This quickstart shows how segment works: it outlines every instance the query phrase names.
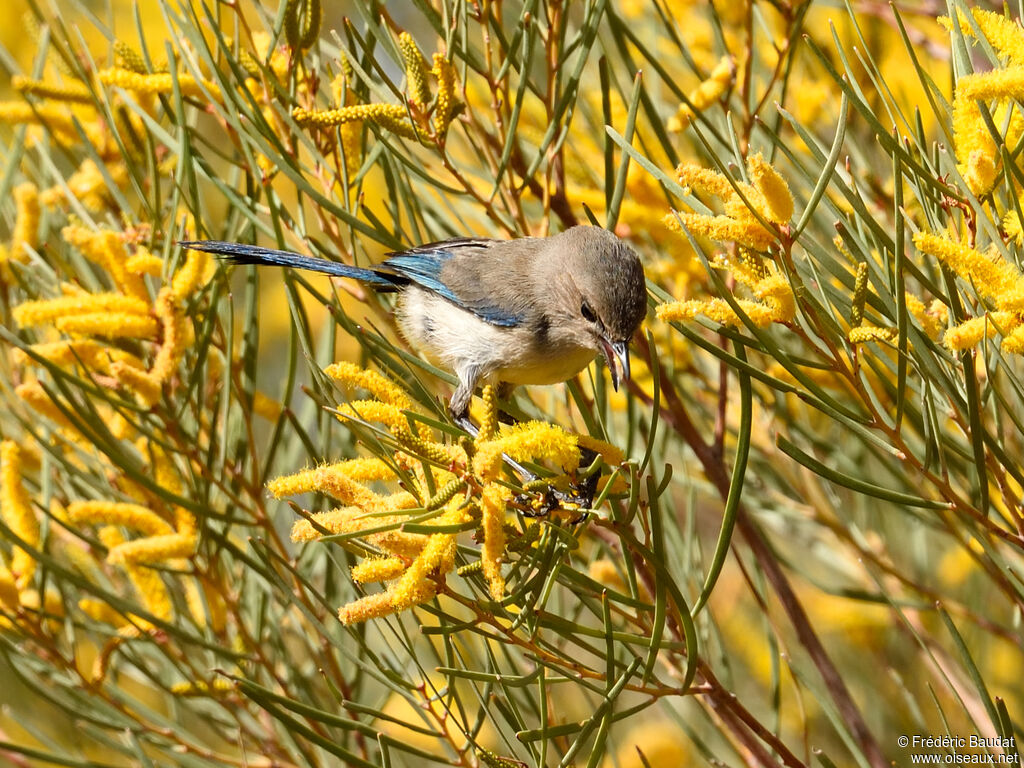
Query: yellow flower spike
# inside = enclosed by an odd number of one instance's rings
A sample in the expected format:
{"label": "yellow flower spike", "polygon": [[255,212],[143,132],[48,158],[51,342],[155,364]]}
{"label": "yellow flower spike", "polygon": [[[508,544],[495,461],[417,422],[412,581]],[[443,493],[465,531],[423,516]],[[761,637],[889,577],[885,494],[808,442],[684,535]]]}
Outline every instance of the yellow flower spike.
{"label": "yellow flower spike", "polygon": [[122,238],[119,234],[111,231],[93,231],[83,226],[71,225],[61,229],[61,236],[67,243],[79,249],[85,257],[106,269],[122,292],[143,301],[149,301],[149,295],[141,276],[128,271],[126,264],[128,258]]}
{"label": "yellow flower spike", "polygon": [[952,122],[956,157],[958,161],[958,169],[971,192],[978,196],[988,193],[995,183],[997,172],[997,158],[998,150],[984,121],[976,102],[966,97],[959,89],[954,98]]}
{"label": "yellow flower spike", "polygon": [[725,215],[712,216],[683,212],[677,215],[682,222],[694,235],[707,237],[713,240],[728,242],[732,241],[755,250],[764,251],[774,242],[775,236],[755,221],[741,221]]}
{"label": "yellow flower spike", "polygon": [[732,83],[735,72],[735,62],[732,56],[726,55],[721,58],[706,80],[702,81],[696,88],[687,94],[692,107],[688,104],[682,104],[674,117],[670,119],[667,125],[668,130],[678,132],[686,129],[698,113],[703,111],[714,104],[728,89]]}
{"label": "yellow flower spike", "polygon": [[[127,259],[125,263],[127,270],[134,274],[161,277],[163,269],[163,259],[150,253],[147,249],[140,247],[135,254]],[[196,253],[199,251],[192,251],[189,253]]]}
{"label": "yellow flower spike", "polygon": [[198,524],[194,514],[183,507],[179,506],[174,506],[174,513],[175,527],[178,535],[188,536],[194,538],[198,528]]}
{"label": "yellow flower spike", "polygon": [[[111,363],[119,362],[137,369],[142,369],[146,366],[137,356],[115,347],[110,347],[89,339],[77,339],[30,345],[29,349],[32,354],[42,358],[59,367],[70,368],[81,365],[87,369],[105,373],[109,371]],[[27,363],[32,359],[24,350],[16,349],[13,352],[15,362],[21,364]]]}
{"label": "yellow flower spike", "polygon": [[1021,355],[1024,354],[1024,325],[1019,325],[1005,335],[1001,343],[1000,348],[1004,353]]}
{"label": "yellow flower spike", "polygon": [[40,217],[40,207],[38,190],[34,184],[26,182],[16,186],[12,192],[16,209],[16,216],[8,258],[23,263],[29,259],[29,250],[35,250],[38,246],[38,232]]}
{"label": "yellow flower spike", "polygon": [[435,53],[433,57],[433,67],[432,72],[438,80],[438,90],[434,116],[434,125],[437,135],[442,138],[446,135],[453,117],[456,102],[455,83],[455,69],[451,62],[441,54]]}
{"label": "yellow flower spike", "polygon": [[[295,521],[291,533],[291,540],[295,542],[306,542],[318,540],[324,535],[320,529],[326,530],[331,534],[349,534],[392,525],[401,525],[408,518],[395,516],[369,516],[359,507],[347,507],[314,514],[309,520],[303,519]],[[411,559],[417,557],[427,542],[427,537],[419,534],[409,534],[396,529],[364,536],[368,542],[396,556]],[[409,508],[415,506],[415,500],[410,498]]]}
{"label": "yellow flower spike", "polygon": [[77,501],[69,503],[67,509],[69,520],[78,525],[95,525],[120,526],[150,537],[167,535],[175,533],[169,524],[148,508],[137,504],[98,500],[94,501]]}
{"label": "yellow flower spike", "polygon": [[[721,299],[714,298],[705,300],[693,300],[667,303],[656,308],[657,317],[667,322],[679,322],[693,319],[699,315],[703,315],[720,324],[733,327],[740,327],[744,324],[728,303]],[[761,328],[768,327],[775,319],[772,309],[764,304],[737,298],[736,302],[755,326]]]}
{"label": "yellow flower spike", "polygon": [[1002,226],[1008,239],[1019,246],[1024,244],[1024,223],[1015,208],[1011,208],[1002,219]]}
{"label": "yellow flower spike", "polygon": [[218,678],[210,682],[202,681],[186,681],[173,684],[170,689],[171,693],[183,697],[206,697],[218,693],[227,693],[235,691],[237,686],[233,680]]}
{"label": "yellow flower spike", "polygon": [[47,393],[39,382],[29,382],[15,387],[15,394],[36,411],[49,419],[59,426],[68,429],[75,430],[72,424]]}
{"label": "yellow flower spike", "polygon": [[[1002,14],[978,9],[971,9],[972,16],[984,36],[999,55],[1007,59],[1008,64],[1014,66],[1024,65],[1024,30],[1016,23]],[[975,31],[958,8],[960,30],[967,36],[973,36]],[[952,30],[952,25],[948,17],[940,17],[939,21],[945,28]]]}
{"label": "yellow flower spike", "polygon": [[109,550],[107,560],[110,564],[135,565],[155,564],[192,556],[196,552],[197,542],[196,536],[177,534],[151,536],[141,539],[125,542]]}
{"label": "yellow flower spike", "polygon": [[364,622],[375,618],[379,618],[389,615],[394,612],[390,595],[386,592],[376,593],[350,603],[339,609],[338,616],[339,620],[346,625]]}
{"label": "yellow flower spike", "polygon": [[614,445],[589,435],[581,434],[577,436],[577,443],[580,448],[584,448],[599,454],[606,465],[613,467],[617,466],[623,463],[625,459],[624,454],[621,449]]}
{"label": "yellow flower spike", "polygon": [[907,308],[910,313],[921,326],[926,335],[935,341],[941,334],[946,323],[946,318],[944,314],[940,314],[934,311],[934,303],[932,310],[927,309],[919,298],[911,294],[905,294]]}
{"label": "yellow flower spike", "polygon": [[978,344],[984,339],[991,339],[999,332],[1008,333],[1019,325],[1016,313],[1006,312],[992,312],[965,321],[948,329],[943,336],[943,344],[948,348],[954,351],[962,351]]}
{"label": "yellow flower spike", "polygon": [[389,379],[378,372],[361,368],[353,363],[345,362],[338,362],[325,367],[324,373],[338,382],[366,390],[382,401],[396,407],[401,410],[408,410],[412,409],[412,403],[407,394]]}
{"label": "yellow flower spike", "polygon": [[1024,67],[1013,67],[1005,69],[998,69],[976,74],[964,75],[956,81],[957,95],[972,101],[987,101],[995,99],[1017,99],[1024,95]]}
{"label": "yellow flower spike", "polygon": [[[82,203],[89,211],[100,212],[112,202],[111,192],[106,183],[106,178],[92,159],[87,158],[67,180],[67,185],[73,197]],[[104,170],[119,187],[128,185],[128,170],[122,162],[110,162],[103,165]],[[65,187],[56,184],[45,191],[41,198],[44,205],[54,206],[66,197]]]}
{"label": "yellow flower spike", "polygon": [[116,62],[123,69],[140,74],[145,74],[149,72],[145,61],[141,54],[132,47],[122,41],[118,40],[114,42],[113,47]]}
{"label": "yellow flower spike", "polygon": [[1024,276],[1011,264],[998,255],[990,256],[941,236],[922,231],[914,235],[914,244],[924,253],[936,257],[960,276],[963,280],[973,283],[981,294],[993,300],[1001,311],[1024,311]]}
{"label": "yellow flower spike", "polygon": [[894,340],[898,334],[897,330],[893,328],[885,328],[861,325],[850,329],[848,333],[848,339],[853,344],[860,344],[881,341],[889,342]]}
{"label": "yellow flower spike", "polygon": [[431,97],[427,76],[426,62],[414,40],[407,32],[402,32],[397,40],[405,68],[408,84],[407,89],[413,102],[422,109],[426,107]]}
{"label": "yellow flower spike", "polygon": [[501,446],[494,442],[479,446],[474,456],[472,466],[473,474],[485,483],[489,483],[497,479],[501,472],[503,459]]}
{"label": "yellow flower spike", "polygon": [[162,326],[162,342],[153,363],[150,373],[156,381],[162,383],[168,381],[176,371],[185,353],[186,341],[186,320],[182,306],[175,300],[174,287],[161,290],[155,303],[155,312]]}
{"label": "yellow flower spike", "polygon": [[[731,198],[735,195],[735,191],[727,179],[721,174],[694,163],[683,163],[676,168],[677,177],[681,185],[700,193],[710,194],[724,200]],[[674,216],[666,216],[666,224],[670,220],[674,220]]]}
{"label": "yellow flower spike", "polygon": [[351,572],[351,579],[357,583],[365,583],[390,581],[400,576],[407,566],[406,562],[399,557],[371,557],[352,567]]}
{"label": "yellow flower spike", "polygon": [[[438,533],[429,536],[425,547],[397,582],[388,590],[394,609],[400,611],[424,601],[422,596],[425,592],[423,586],[432,578],[441,577],[454,568],[454,553],[456,545],[456,536],[452,534],[442,534]],[[456,525],[467,520],[468,516],[456,500],[450,503],[445,513],[436,518],[435,524],[439,526]]]}
{"label": "yellow flower spike", "polygon": [[493,385],[487,384],[482,391],[482,399],[484,407],[477,436],[474,440],[475,444],[479,446],[493,438],[497,430],[498,422],[498,411],[496,391]]}
{"label": "yellow flower spike", "polygon": [[143,74],[120,68],[112,68],[99,71],[97,75],[99,82],[105,85],[131,91],[139,95],[173,94],[175,79],[182,96],[203,101],[222,101],[222,92],[217,84],[207,80],[198,81],[190,75],[165,73]]}
{"label": "yellow flower spike", "polygon": [[[138,566],[131,564],[124,564],[127,574],[147,611],[161,620],[170,621],[174,615],[169,593],[158,571],[146,566]],[[100,542],[111,551],[126,542],[118,528],[108,524],[98,531]],[[151,628],[149,622],[139,619],[138,623],[145,629]]]}
{"label": "yellow flower spike", "polygon": [[406,138],[416,138],[416,132],[410,121],[406,108],[400,105],[380,104],[362,104],[342,107],[338,109],[312,111],[297,107],[292,110],[292,117],[300,127],[330,128],[355,121],[367,122]]}
{"label": "yellow flower spike", "polygon": [[119,385],[133,394],[140,405],[146,408],[151,408],[159,401],[162,394],[161,382],[154,376],[147,372],[121,362],[113,362],[110,367],[111,374],[117,381]]}
{"label": "yellow flower spike", "polygon": [[854,291],[851,312],[850,325],[854,328],[862,325],[868,285],[868,266],[867,262],[860,262],[857,266]]}
{"label": "yellow flower spike", "polygon": [[151,306],[146,302],[134,297],[116,293],[101,293],[93,294],[83,293],[59,298],[24,302],[13,309],[12,314],[14,320],[22,328],[53,322],[63,317],[96,314],[110,314],[148,316]]}
{"label": "yellow flower spike", "polygon": [[128,625],[128,620],[124,615],[117,611],[104,601],[92,598],[84,598],[79,601],[78,605],[79,609],[87,616],[95,621],[108,624],[116,628],[123,627]]}
{"label": "yellow flower spike", "polygon": [[66,333],[107,338],[124,338],[147,339],[155,336],[158,329],[157,321],[153,317],[123,313],[91,313],[58,318],[54,324],[58,330]]}
{"label": "yellow flower spike", "polygon": [[73,114],[65,104],[50,101],[32,104],[22,101],[0,102],[0,123],[15,124],[41,124],[53,131],[77,138],[77,133]]}
{"label": "yellow flower spike", "polygon": [[560,427],[542,422],[533,421],[518,424],[505,431],[496,441],[504,453],[516,460],[550,460],[564,470],[571,471],[578,467],[580,459],[576,435],[567,432]]}
{"label": "yellow flower spike", "polygon": [[173,617],[173,610],[169,592],[158,571],[146,566],[137,566],[126,563],[125,567],[130,579],[138,592],[147,611],[159,619],[170,622]]}
{"label": "yellow flower spike", "polygon": [[777,171],[765,160],[761,154],[757,153],[748,158],[747,165],[753,187],[759,192],[765,203],[764,213],[766,218],[777,224],[785,224],[793,217],[794,207],[794,201],[787,183]]}
{"label": "yellow flower spike", "polygon": [[752,291],[769,309],[772,322],[786,323],[792,321],[796,313],[795,298],[791,287],[785,276],[780,274],[772,274],[752,286]]}
{"label": "yellow flower spike", "polygon": [[276,498],[315,491],[328,494],[344,504],[366,508],[378,506],[381,497],[363,486],[340,470],[338,465],[330,465],[274,479],[267,484],[268,491]]}
{"label": "yellow flower spike", "polygon": [[[6,566],[0,563],[0,610],[15,610],[20,606],[19,590],[13,575]],[[0,616],[0,626],[2,626],[3,619]]]}
{"label": "yellow flower spike", "polygon": [[[39,548],[41,542],[39,522],[32,509],[31,500],[24,486],[22,478],[22,452],[18,444],[10,440],[4,440],[0,445],[0,511],[6,524],[16,536],[34,548]],[[15,583],[19,590],[26,589],[32,578],[37,564],[28,552],[15,545],[11,560],[11,570]]]}
{"label": "yellow flower spike", "polygon": [[504,596],[505,581],[501,571],[501,565],[506,546],[505,523],[505,512],[507,503],[512,494],[508,488],[495,484],[489,484],[481,491],[481,521],[483,532],[483,544],[481,554],[481,560],[484,577],[487,581],[491,598],[499,602]]}
{"label": "yellow flower spike", "polygon": [[59,102],[88,103],[92,102],[92,95],[88,87],[79,82],[72,82],[65,85],[47,82],[26,77],[22,75],[16,75],[11,78],[11,85],[12,89],[24,95],[30,95],[53,100]]}
{"label": "yellow flower spike", "polygon": [[183,304],[198,290],[204,286],[212,276],[214,269],[213,261],[208,253],[197,250],[189,250],[185,263],[175,274],[172,280],[171,289],[174,301]]}

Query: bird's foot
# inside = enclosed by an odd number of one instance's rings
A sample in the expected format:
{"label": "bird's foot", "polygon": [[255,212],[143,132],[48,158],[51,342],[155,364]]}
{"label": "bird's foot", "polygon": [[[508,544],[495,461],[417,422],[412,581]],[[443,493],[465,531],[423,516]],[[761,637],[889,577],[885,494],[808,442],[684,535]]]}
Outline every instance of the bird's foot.
{"label": "bird's foot", "polygon": [[576,473],[576,477],[570,482],[568,489],[564,491],[545,483],[545,480],[536,478],[524,483],[524,490],[531,491],[530,486],[539,486],[540,494],[523,493],[516,498],[523,509],[522,514],[527,517],[543,517],[560,510],[579,513],[568,521],[572,524],[583,521],[593,504],[600,473],[593,465],[598,454],[588,449],[580,448],[582,473]]}

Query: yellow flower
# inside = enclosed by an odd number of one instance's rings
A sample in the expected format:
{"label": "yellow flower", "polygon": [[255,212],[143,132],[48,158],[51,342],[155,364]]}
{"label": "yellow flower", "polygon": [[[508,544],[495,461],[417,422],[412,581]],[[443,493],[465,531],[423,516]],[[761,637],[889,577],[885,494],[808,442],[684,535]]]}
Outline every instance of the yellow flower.
{"label": "yellow flower", "polygon": [[993,338],[999,330],[1005,333],[1017,327],[1020,322],[1016,314],[1008,312],[993,312],[982,316],[970,319],[948,329],[943,338],[943,342],[950,350],[961,351],[977,345],[984,339]]}
{"label": "yellow flower", "polygon": [[144,74],[121,68],[100,70],[97,74],[98,81],[105,85],[122,88],[140,94],[173,94],[175,87],[175,81],[182,96],[203,100],[222,101],[222,95],[218,85],[209,81],[198,81],[190,75],[165,73]]}
{"label": "yellow flower", "polygon": [[9,253],[9,258],[23,263],[29,259],[29,250],[35,250],[38,246],[38,232],[40,217],[40,209],[38,191],[34,184],[26,182],[18,185],[13,190],[13,197],[15,202],[16,212],[15,223]]}
{"label": "yellow flower", "polygon": [[703,81],[692,91],[686,94],[690,104],[681,104],[677,113],[668,123],[668,130],[678,132],[688,127],[698,112],[702,112],[709,107],[722,96],[731,85],[735,71],[735,61],[732,56],[726,55],[721,58],[707,79]]}
{"label": "yellow flower", "polygon": [[173,533],[172,526],[148,508],[137,504],[97,500],[95,501],[76,501],[69,504],[67,508],[69,520],[80,525],[95,525],[100,524],[120,526],[147,536],[159,536]]}
{"label": "yellow flower", "polygon": [[412,37],[407,32],[403,32],[399,35],[398,42],[406,72],[410,97],[415,104],[422,109],[430,102],[430,91],[427,76],[426,62]]}
{"label": "yellow flower", "polygon": [[[1000,56],[1006,58],[1009,65],[1016,66],[1024,65],[1024,32],[1018,24],[1001,14],[973,8],[971,12],[975,22],[984,36]],[[961,10],[957,9],[960,30],[967,36],[974,36],[974,31]],[[948,29],[952,29],[952,23],[948,17],[940,17],[939,22]]]}
{"label": "yellow flower", "polygon": [[408,410],[412,408],[412,404],[407,394],[384,376],[374,371],[367,370],[348,362],[338,362],[328,366],[324,371],[327,375],[336,381],[366,390],[382,401],[396,407],[401,410]]}
{"label": "yellow flower", "polygon": [[79,82],[73,82],[66,84],[58,84],[29,78],[22,75],[14,75],[11,79],[11,87],[24,95],[30,95],[62,102],[69,102],[88,103],[92,101],[92,94],[88,87]]}
{"label": "yellow flower", "polygon": [[69,296],[52,299],[23,302],[11,312],[15,321],[21,327],[33,326],[56,321],[63,317],[95,314],[104,315],[116,314],[146,316],[150,308],[146,302],[134,297],[113,293],[98,293]]}
{"label": "yellow flower", "polygon": [[329,128],[355,121],[371,123],[398,135],[408,138],[416,138],[416,132],[409,119],[407,109],[402,105],[379,104],[362,104],[342,107],[337,109],[314,111],[298,108],[292,109],[292,117],[298,125],[304,127]]}
{"label": "yellow flower", "polygon": [[896,329],[861,325],[850,329],[848,333],[848,339],[853,344],[861,344],[869,342],[882,341],[892,341],[897,337],[898,333]]}
{"label": "yellow flower", "polygon": [[767,218],[777,224],[786,224],[793,215],[794,203],[788,184],[776,170],[763,158],[761,154],[757,153],[748,158],[748,167],[752,184],[759,192],[764,203],[764,211]]}
{"label": "yellow flower", "polygon": [[371,557],[352,567],[351,572],[352,580],[357,583],[384,582],[395,579],[405,570],[407,562],[399,557]]}
{"label": "yellow flower", "polygon": [[[16,443],[10,440],[4,440],[0,445],[0,511],[6,524],[16,536],[34,548],[39,548],[41,542],[39,523],[32,509],[30,497],[24,487],[22,476],[22,450]],[[19,590],[25,589],[31,581],[36,565],[34,558],[25,550],[15,545],[12,556],[11,569],[14,582]]]}
{"label": "yellow flower", "polygon": [[725,176],[693,164],[682,164],[677,169],[677,175],[681,184],[696,191],[714,195],[723,201],[725,214],[715,216],[683,212],[665,217],[664,224],[678,231],[681,224],[697,235],[702,235],[718,241],[732,241],[756,251],[765,251],[777,237],[759,221],[754,212],[768,220],[780,224],[787,222],[792,215],[793,205],[792,196],[785,181],[758,153],[748,158],[748,172],[755,184],[737,182],[735,188]]}
{"label": "yellow flower", "polygon": [[1024,311],[1024,276],[1011,264],[995,253],[990,256],[964,245],[934,234],[922,231],[914,235],[914,243],[924,253],[934,256],[947,265],[965,281],[974,284],[981,295],[993,300],[1001,311]]}
{"label": "yellow flower", "polygon": [[54,324],[57,330],[71,334],[98,336],[106,338],[134,338],[143,339],[155,336],[158,328],[157,322],[153,317],[123,313],[93,313],[59,317]]}
{"label": "yellow flower", "polygon": [[456,102],[455,85],[455,69],[451,62],[441,54],[435,53],[433,57],[433,73],[438,81],[437,101],[434,114],[434,124],[437,135],[442,138],[446,135],[453,116]]}
{"label": "yellow flower", "polygon": [[171,294],[174,301],[178,303],[185,303],[198,290],[210,280],[215,267],[209,253],[197,250],[189,250],[185,263],[174,275],[171,285]]}
{"label": "yellow flower", "polygon": [[481,559],[483,574],[488,583],[490,594],[493,600],[500,601],[504,595],[505,581],[501,571],[501,564],[506,545],[506,538],[504,529],[506,504],[512,494],[506,487],[495,484],[488,484],[481,493],[481,521],[484,538]]}

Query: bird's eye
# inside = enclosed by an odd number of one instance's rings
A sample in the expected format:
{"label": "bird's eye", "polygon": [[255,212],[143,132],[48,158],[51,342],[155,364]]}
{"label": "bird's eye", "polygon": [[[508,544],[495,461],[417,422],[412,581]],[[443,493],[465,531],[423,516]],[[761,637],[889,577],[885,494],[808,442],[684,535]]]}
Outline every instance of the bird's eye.
{"label": "bird's eye", "polygon": [[588,303],[585,300],[582,304],[580,309],[582,317],[589,322],[595,322],[597,318],[596,314]]}

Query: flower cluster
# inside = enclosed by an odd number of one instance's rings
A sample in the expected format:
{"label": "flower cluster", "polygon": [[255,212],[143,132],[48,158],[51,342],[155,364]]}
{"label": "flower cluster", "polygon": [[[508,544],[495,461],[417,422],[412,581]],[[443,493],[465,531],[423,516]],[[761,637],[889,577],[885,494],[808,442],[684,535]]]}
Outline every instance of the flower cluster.
{"label": "flower cluster", "polygon": [[680,223],[693,233],[719,241],[731,241],[755,251],[766,251],[777,238],[777,233],[766,227],[763,220],[779,226],[786,225],[793,213],[794,203],[787,184],[774,168],[759,153],[749,156],[747,164],[751,183],[734,182],[723,175],[695,164],[683,164],[676,170],[680,183],[695,192],[708,194],[718,198],[723,202],[724,214],[715,216],[686,212],[671,214],[665,217],[666,225],[678,227]]}
{"label": "flower cluster", "polygon": [[682,104],[674,117],[670,119],[667,126],[670,131],[678,132],[687,128],[699,112],[703,111],[717,101],[728,89],[732,83],[736,72],[736,62],[730,54],[721,58],[712,71],[707,79],[701,82],[699,86],[688,94],[688,104]]}
{"label": "flower cluster", "polygon": [[[428,70],[424,59],[410,34],[403,32],[399,37],[399,50],[406,70],[408,99],[406,104],[371,103],[367,104],[349,104],[325,110],[296,107],[292,110],[292,117],[300,126],[326,129],[354,124],[368,123],[402,137],[422,140],[429,136],[438,143],[443,143],[456,112],[458,104],[454,66],[449,58],[439,53],[434,53],[432,69]],[[427,74],[432,75],[437,83],[437,93],[432,105]],[[345,61],[346,70],[352,69],[350,63]],[[342,99],[336,93],[336,100],[341,105]],[[351,79],[350,70],[344,77]]]}
{"label": "flower cluster", "polygon": [[[713,265],[729,270],[738,282],[748,288],[756,299],[733,298],[735,302],[754,325],[764,328],[774,322],[787,323],[795,316],[795,303],[793,291],[785,276],[768,268],[754,253],[741,249],[738,260],[720,253]],[[718,323],[731,326],[742,326],[742,321],[727,300],[717,298],[671,302],[658,306],[656,311],[659,318],[668,321],[684,321],[703,315]]]}
{"label": "flower cluster", "polygon": [[[104,268],[111,277],[117,290],[105,292],[89,292],[70,284],[65,284],[59,297],[23,302],[12,311],[15,322],[22,328],[50,328],[52,340],[31,345],[27,354],[45,359],[58,366],[72,366],[81,361],[98,375],[97,383],[131,392],[140,405],[151,408],[159,400],[164,386],[170,381],[191,341],[191,326],[185,320],[185,301],[211,278],[213,267],[207,254],[191,250],[182,267],[152,301],[144,277],[160,275],[163,262],[143,247],[131,253],[124,235],[111,231],[95,231],[73,224],[62,231],[64,241],[75,247],[88,259]],[[156,344],[156,352],[148,364],[137,354],[115,345],[114,341]],[[19,386],[19,394],[30,402],[43,403],[48,399],[37,382],[28,382]]]}
{"label": "flower cluster", "polygon": [[993,303],[996,310],[964,321],[948,329],[943,338],[944,343],[950,350],[961,351],[977,345],[984,339],[992,338],[998,333],[1002,334],[1001,349],[1007,353],[1024,354],[1024,275],[1012,264],[1003,259],[994,248],[986,254],[942,236],[927,232],[918,232],[913,240],[919,250],[938,259],[966,282],[974,285],[979,294]]}
{"label": "flower cluster", "polygon": [[[70,224],[61,231],[63,243],[100,268],[110,289],[89,291],[73,283],[60,284],[60,295],[23,301],[11,313],[26,342],[11,353],[18,368],[16,395],[41,418],[24,420],[54,427],[55,446],[64,446],[72,463],[98,449],[89,424],[68,395],[67,382],[109,390],[110,396],[93,404],[111,438],[138,457],[139,467],[153,482],[145,487],[124,473],[108,473],[109,497],[96,499],[54,499],[48,512],[61,526],[49,526],[45,540],[25,479],[26,464],[38,463],[37,441],[45,440],[42,428],[0,444],[0,515],[20,545],[14,548],[9,567],[0,568],[0,596],[6,615],[43,606],[48,614],[63,614],[63,602],[49,594],[40,597],[33,587],[37,553],[59,552],[72,562],[84,556],[79,539],[95,527],[97,548],[112,572],[121,570],[138,595],[146,615],[117,613],[105,602],[83,597],[78,606],[87,616],[116,625],[122,639],[152,628],[150,617],[167,622],[174,618],[171,594],[162,572],[186,573],[187,560],[197,551],[197,521],[193,512],[175,501],[185,493],[181,473],[189,471],[167,450],[165,440],[142,428],[129,403],[118,406],[118,393],[129,394],[141,414],[158,406],[167,388],[177,388],[180,365],[194,339],[193,320],[186,312],[212,276],[213,266],[208,255],[191,251],[180,267],[160,286],[164,261],[136,242],[137,235]],[[16,261],[36,247],[37,206],[23,202],[36,196],[33,185],[22,185],[13,241],[5,251]],[[183,586],[191,614],[201,621],[210,602],[203,597],[196,579],[186,579]],[[10,262],[6,267],[10,279],[21,269]],[[104,674],[104,661],[98,661],[95,676]]]}
{"label": "flower cluster", "polygon": [[[341,607],[338,617],[349,624],[397,612],[432,599],[444,586],[445,576],[455,569],[458,532],[475,528],[482,544],[479,565],[493,600],[501,600],[506,588],[501,566],[507,552],[528,546],[536,534],[536,526],[519,529],[506,519],[514,493],[501,477],[505,456],[520,461],[548,461],[568,474],[579,468],[581,446],[599,454],[607,465],[621,463],[623,454],[612,446],[589,437],[572,434],[550,424],[530,422],[498,430],[496,400],[492,386],[484,388],[484,413],[479,433],[472,442],[454,446],[437,440],[425,426],[413,426],[412,403],[405,392],[381,374],[338,362],[324,371],[338,382],[369,391],[374,398],[347,402],[338,409],[339,419],[384,424],[396,446],[391,456],[359,458],[302,471],[273,480],[267,487],[276,498],[310,492],[325,493],[343,506],[297,520],[291,535],[294,541],[311,541],[326,535],[357,538],[376,552],[351,569],[356,583],[388,582],[388,588]],[[367,482],[402,482],[403,490],[381,495],[368,487]],[[544,481],[548,484],[568,483],[569,474]]]}
{"label": "flower cluster", "polygon": [[[1003,15],[975,8],[971,12],[975,25],[995,51],[1006,63],[1005,68],[960,77],[957,81],[953,105],[953,127],[958,169],[971,192],[978,196],[988,193],[995,184],[1000,165],[999,146],[982,115],[979,102],[997,101],[999,106],[992,116],[996,127],[1005,127],[1006,134],[1001,143],[1008,147],[1015,147],[1024,134],[1024,117],[1011,103],[1024,96],[1024,30]],[[960,26],[965,35],[974,36],[974,29],[962,11],[958,11]],[[947,18],[945,24],[950,27],[953,23]]]}

